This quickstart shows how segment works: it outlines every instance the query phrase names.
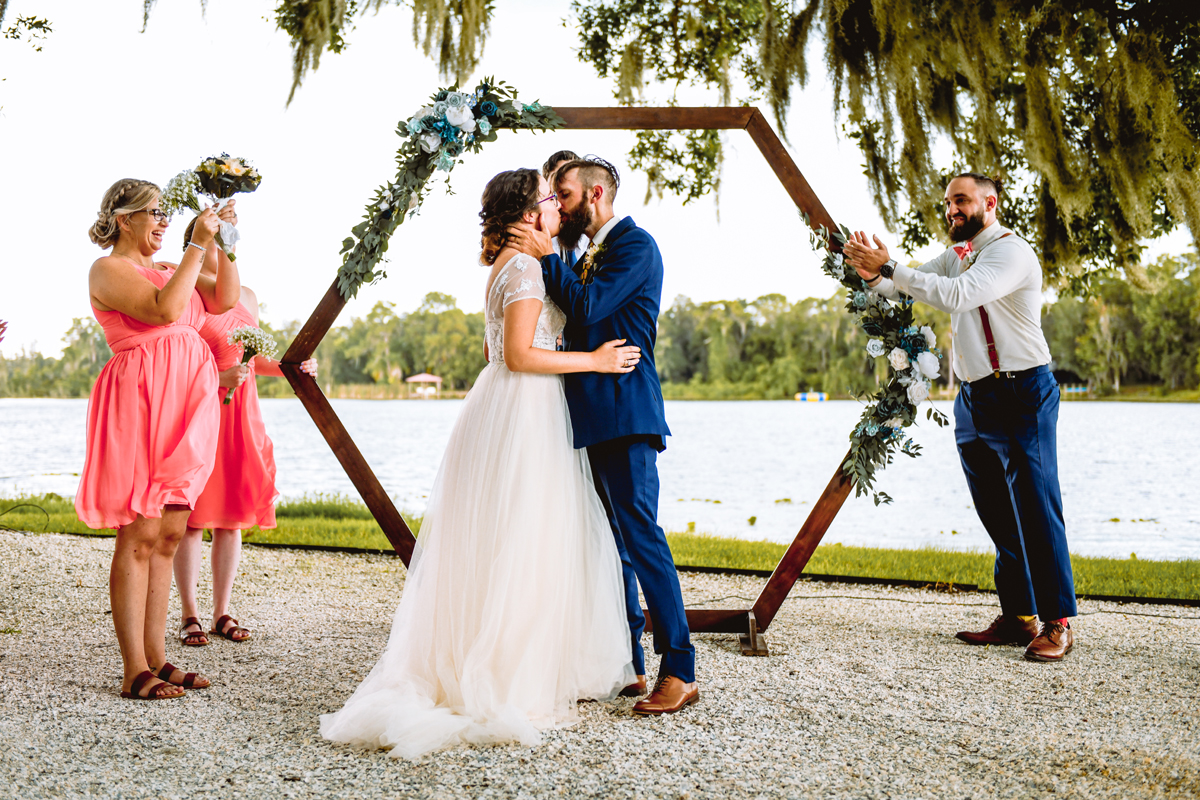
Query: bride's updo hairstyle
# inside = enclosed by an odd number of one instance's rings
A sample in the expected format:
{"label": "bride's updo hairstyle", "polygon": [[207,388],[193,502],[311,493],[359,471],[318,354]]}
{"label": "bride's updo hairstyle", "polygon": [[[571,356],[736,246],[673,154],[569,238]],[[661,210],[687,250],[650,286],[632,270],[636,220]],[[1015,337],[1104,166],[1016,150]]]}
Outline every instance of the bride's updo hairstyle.
{"label": "bride's updo hairstyle", "polygon": [[134,179],[122,179],[113,184],[104,195],[98,217],[88,231],[90,240],[105,250],[111,247],[119,240],[120,230],[117,221],[117,217],[146,209],[161,193],[159,187],[151,182]]}
{"label": "bride's updo hairstyle", "polygon": [[481,264],[492,265],[509,240],[508,227],[520,221],[526,213],[537,210],[540,175],[537,170],[524,168],[500,173],[488,182],[482,196],[482,207],[479,213],[482,227],[481,248]]}

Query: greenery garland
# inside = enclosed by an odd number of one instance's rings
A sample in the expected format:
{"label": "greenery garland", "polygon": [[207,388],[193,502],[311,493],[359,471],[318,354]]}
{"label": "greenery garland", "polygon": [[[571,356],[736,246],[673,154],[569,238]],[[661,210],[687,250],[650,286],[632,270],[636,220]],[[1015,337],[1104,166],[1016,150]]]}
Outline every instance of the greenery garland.
{"label": "greenery garland", "polygon": [[395,179],[377,190],[374,199],[367,205],[364,221],[354,227],[342,245],[343,262],[338,272],[338,291],[344,299],[354,298],[363,283],[373,283],[386,276],[386,271],[377,268],[387,250],[390,237],[405,219],[416,214],[425,198],[429,180],[440,170],[449,174],[466,151],[479,152],[484,144],[495,141],[500,129],[545,131],[559,128],[564,122],[553,110],[535,101],[527,105],[517,100],[517,90],[507,84],[486,77],[471,93],[459,92],[456,84],[431,95],[430,104],[420,109],[410,119],[399,122],[396,133],[404,140],[397,153],[398,172]]}
{"label": "greenery garland", "polygon": [[[821,269],[848,289],[846,309],[869,338],[866,351],[872,358],[887,358],[888,377],[876,393],[865,398],[868,402],[857,424],[850,434],[851,450],[842,467],[842,472],[853,479],[857,497],[870,492],[876,505],[893,501],[885,492],[872,490],[876,471],[891,463],[896,453],[916,458],[922,449],[903,431],[916,420],[919,404],[929,396],[931,381],[940,371],[941,352],[936,349],[936,334],[927,326],[914,326],[913,299],[904,294],[894,303],[871,291],[853,268],[844,261],[841,251],[851,232],[845,227],[831,233],[823,225],[813,230],[808,214],[800,213],[810,232],[810,241],[814,249],[825,253]],[[942,427],[950,421],[931,405],[925,415]]]}

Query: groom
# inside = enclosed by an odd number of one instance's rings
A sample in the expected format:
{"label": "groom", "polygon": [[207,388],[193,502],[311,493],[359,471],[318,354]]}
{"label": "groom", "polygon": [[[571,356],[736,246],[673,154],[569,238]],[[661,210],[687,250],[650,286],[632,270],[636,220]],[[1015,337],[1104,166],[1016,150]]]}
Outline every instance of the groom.
{"label": "groom", "polygon": [[621,693],[638,697],[646,688],[644,655],[640,640],[645,624],[638,593],[639,581],[652,619],[654,650],[662,656],[655,689],[633,707],[636,715],[672,714],[699,700],[694,673],[694,655],[678,578],[664,532],[656,522],[659,488],[656,459],[669,432],[653,356],[664,269],[655,240],[627,217],[614,216],[613,204],[620,181],[616,168],[604,160],[594,157],[566,162],[556,171],[555,186],[561,207],[558,245],[571,252],[584,234],[592,241],[583,257],[572,269],[556,252],[547,233],[522,226],[511,228],[515,247],[541,261],[548,296],[565,312],[564,350],[590,351],[607,341],[620,338],[641,348],[642,363],[629,374],[580,373],[564,375],[564,388],[571,416],[575,448],[587,447],[596,488],[608,514],[622,562],[636,682]]}

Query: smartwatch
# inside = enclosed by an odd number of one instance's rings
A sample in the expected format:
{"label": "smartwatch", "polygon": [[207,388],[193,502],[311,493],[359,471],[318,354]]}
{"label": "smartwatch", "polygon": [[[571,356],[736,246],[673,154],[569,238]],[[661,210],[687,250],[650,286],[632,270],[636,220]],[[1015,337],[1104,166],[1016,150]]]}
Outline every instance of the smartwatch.
{"label": "smartwatch", "polygon": [[893,277],[895,269],[898,265],[896,261],[892,259],[890,259],[881,266],[879,272],[883,278],[891,279]]}

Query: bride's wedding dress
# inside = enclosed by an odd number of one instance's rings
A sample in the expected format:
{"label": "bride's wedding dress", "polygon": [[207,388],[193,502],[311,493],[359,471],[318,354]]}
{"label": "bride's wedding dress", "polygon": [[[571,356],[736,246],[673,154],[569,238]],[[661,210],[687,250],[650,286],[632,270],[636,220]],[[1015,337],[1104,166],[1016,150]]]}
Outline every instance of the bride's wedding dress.
{"label": "bride's wedding dress", "polygon": [[553,350],[566,318],[546,296],[539,262],[519,254],[505,264],[488,289],[485,314],[489,361],[466,398],[440,465],[387,646],[375,667],[338,713],[321,716],[320,733],[329,740],[392,748],[392,756],[411,758],[458,743],[540,742],[539,730],[569,725],[577,720],[576,701],[581,698],[608,699],[634,680],[620,563],[609,522],[594,488],[585,450],[575,450],[561,376],[511,372],[504,364],[503,313],[513,302],[543,301],[533,346]]}

